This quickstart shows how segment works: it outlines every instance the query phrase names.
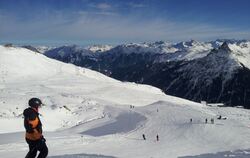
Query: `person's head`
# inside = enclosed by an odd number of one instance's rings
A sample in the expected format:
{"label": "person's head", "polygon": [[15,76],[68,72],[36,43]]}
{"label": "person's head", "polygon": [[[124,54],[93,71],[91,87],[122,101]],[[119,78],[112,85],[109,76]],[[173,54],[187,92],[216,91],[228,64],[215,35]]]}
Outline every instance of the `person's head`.
{"label": "person's head", "polygon": [[30,107],[34,108],[38,108],[42,106],[43,105],[42,101],[38,98],[32,98],[28,101],[30,102],[28,103]]}

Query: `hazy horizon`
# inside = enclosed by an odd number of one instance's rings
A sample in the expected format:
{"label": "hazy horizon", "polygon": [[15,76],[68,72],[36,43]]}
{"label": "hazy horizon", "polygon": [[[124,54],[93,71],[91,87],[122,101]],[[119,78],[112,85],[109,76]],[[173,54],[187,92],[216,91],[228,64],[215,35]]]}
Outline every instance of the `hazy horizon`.
{"label": "hazy horizon", "polygon": [[250,1],[242,0],[222,0],[218,1],[214,0],[206,1],[208,0],[191,0],[187,1],[179,0],[129,0],[125,1],[105,0],[76,0],[72,1],[62,0],[4,0],[0,0],[0,21],[2,21],[0,25],[0,43],[31,44],[45,45],[72,44],[82,45],[103,44],[111,44],[115,45],[125,43],[163,41],[175,42],[193,39],[200,41],[209,41],[217,39],[250,39],[250,23],[249,19],[250,11]]}

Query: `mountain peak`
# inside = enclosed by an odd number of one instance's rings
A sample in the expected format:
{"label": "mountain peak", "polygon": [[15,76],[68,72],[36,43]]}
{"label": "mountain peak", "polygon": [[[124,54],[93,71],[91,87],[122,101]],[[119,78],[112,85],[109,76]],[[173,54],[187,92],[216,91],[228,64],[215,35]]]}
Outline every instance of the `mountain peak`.
{"label": "mountain peak", "polygon": [[194,45],[199,44],[201,43],[196,40],[192,39],[189,41],[191,45]]}
{"label": "mountain peak", "polygon": [[232,51],[229,47],[227,42],[224,42],[219,48],[219,50],[223,50],[227,52],[231,52]]}

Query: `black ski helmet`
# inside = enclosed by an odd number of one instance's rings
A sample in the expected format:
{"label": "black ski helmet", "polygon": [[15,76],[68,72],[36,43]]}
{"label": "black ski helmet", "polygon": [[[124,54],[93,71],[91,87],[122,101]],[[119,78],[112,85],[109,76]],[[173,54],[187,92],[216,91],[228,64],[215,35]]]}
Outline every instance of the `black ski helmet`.
{"label": "black ski helmet", "polygon": [[42,106],[42,101],[38,98],[31,98],[29,101],[29,106],[31,107],[35,107],[36,108],[40,106]]}

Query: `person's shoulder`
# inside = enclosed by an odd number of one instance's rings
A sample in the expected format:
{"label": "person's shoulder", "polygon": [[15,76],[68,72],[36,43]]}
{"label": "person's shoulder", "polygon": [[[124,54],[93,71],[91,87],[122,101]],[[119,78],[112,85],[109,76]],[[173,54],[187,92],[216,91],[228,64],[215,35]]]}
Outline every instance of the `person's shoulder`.
{"label": "person's shoulder", "polygon": [[31,108],[26,108],[23,112],[23,114],[26,118],[26,116],[30,116],[35,114],[35,111]]}

